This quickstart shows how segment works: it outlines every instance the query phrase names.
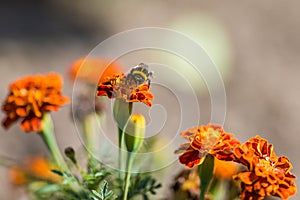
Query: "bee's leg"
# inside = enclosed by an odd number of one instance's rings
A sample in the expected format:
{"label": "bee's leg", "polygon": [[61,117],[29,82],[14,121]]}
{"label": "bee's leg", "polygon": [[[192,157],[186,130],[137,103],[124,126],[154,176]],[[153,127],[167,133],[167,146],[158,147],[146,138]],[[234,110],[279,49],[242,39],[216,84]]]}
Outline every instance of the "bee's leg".
{"label": "bee's leg", "polygon": [[150,86],[151,82],[151,80],[149,78],[146,80],[148,85]]}

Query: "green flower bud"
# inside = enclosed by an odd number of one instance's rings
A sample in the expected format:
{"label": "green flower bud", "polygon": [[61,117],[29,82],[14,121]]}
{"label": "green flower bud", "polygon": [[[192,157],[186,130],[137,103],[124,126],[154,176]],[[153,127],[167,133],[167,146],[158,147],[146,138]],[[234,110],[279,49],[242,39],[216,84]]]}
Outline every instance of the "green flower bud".
{"label": "green flower bud", "polygon": [[140,114],[133,114],[130,118],[128,122],[127,126],[125,130],[125,143],[128,151],[131,152],[137,152],[140,148],[143,142],[145,134],[145,124],[146,124],[144,116]]}
{"label": "green flower bud", "polygon": [[64,152],[67,157],[75,164],[77,163],[77,161],[75,157],[75,152],[73,148],[71,147],[67,147]]}

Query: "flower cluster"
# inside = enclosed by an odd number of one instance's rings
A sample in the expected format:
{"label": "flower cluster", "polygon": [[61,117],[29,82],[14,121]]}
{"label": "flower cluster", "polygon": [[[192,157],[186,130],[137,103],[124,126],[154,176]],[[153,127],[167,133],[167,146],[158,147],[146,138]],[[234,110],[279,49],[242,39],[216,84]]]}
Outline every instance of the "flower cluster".
{"label": "flower cluster", "polygon": [[287,199],[292,195],[296,194],[296,187],[294,182],[295,176],[289,171],[293,168],[291,164],[287,157],[283,156],[277,157],[273,149],[273,145],[269,144],[268,141],[257,136],[244,143],[237,147],[234,151],[236,157],[236,161],[246,166],[248,170],[244,172],[242,172],[235,176],[235,179],[241,180],[241,186],[242,190],[241,199],[264,199],[265,196],[276,196],[282,199]]}
{"label": "flower cluster", "polygon": [[[142,147],[144,141],[146,122],[143,115],[132,113],[132,102],[142,102],[150,107],[154,98],[150,91],[150,79],[152,72],[148,70],[148,66],[142,63],[132,68],[128,74],[121,73],[113,67],[100,79],[92,72],[98,65],[105,66],[103,62],[95,60],[86,60],[80,59],[73,66],[73,80],[77,77],[91,85],[97,83],[97,96],[106,96],[110,99],[116,98],[113,110],[113,116],[118,126],[119,152],[118,168],[122,170],[125,165],[125,173],[107,168],[87,152],[87,166],[85,171],[76,160],[75,152],[71,147],[66,149],[65,154],[80,173],[73,173],[60,151],[56,141],[51,116],[45,113],[57,110],[70,100],[62,94],[63,81],[61,77],[54,73],[43,75],[28,76],[11,83],[9,87],[9,93],[2,108],[6,115],[2,125],[7,128],[20,119],[22,129],[26,132],[35,131],[41,136],[50,152],[54,162],[53,164],[42,157],[36,157],[21,165],[10,166],[9,174],[12,182],[17,185],[34,186],[28,188],[36,194],[36,199],[79,199],[111,200],[120,199],[127,200],[134,199],[139,196],[149,200],[148,195],[156,193],[156,189],[162,187],[151,175],[133,174],[133,165],[136,161],[135,157]],[[228,200],[238,198],[252,200],[262,200],[269,196],[275,196],[285,200],[296,193],[295,175],[291,173],[292,165],[287,157],[275,155],[273,144],[269,144],[267,140],[257,136],[243,143],[234,138],[233,134],[225,132],[221,125],[209,124],[187,129],[180,134],[186,141],[174,153],[180,153],[179,162],[190,169],[184,170],[175,178],[173,188],[176,199],[221,199]],[[100,103],[95,105],[95,110],[90,106],[93,102],[83,94],[75,104],[75,115],[81,122],[88,148],[94,149],[97,145],[92,142],[95,138],[94,122],[90,115],[94,111],[105,114],[104,108]],[[87,65],[82,72],[78,74],[79,68],[83,65]],[[107,189],[109,181],[111,185],[111,190]],[[126,149],[128,153],[127,155],[121,152]]]}
{"label": "flower cluster", "polygon": [[182,144],[180,148],[174,152],[177,153],[183,153],[179,158],[180,162],[190,168],[203,162],[207,154],[214,155],[217,159],[222,160],[231,161],[234,159],[233,148],[239,144],[238,140],[232,138],[232,134],[226,133],[221,126],[217,125],[210,124],[206,126],[201,126],[193,128],[188,129],[180,134],[181,136],[190,142]]}
{"label": "flower cluster", "polygon": [[150,85],[146,83],[143,83],[139,85],[133,84],[132,85],[132,81],[128,81],[125,74],[121,73],[122,74],[115,74],[111,77],[107,77],[107,80],[99,83],[97,91],[98,91],[97,96],[106,96],[109,98],[117,98],[125,100],[127,102],[142,102],[149,106],[153,106],[151,100],[155,99],[154,98],[152,94],[149,90],[150,89]]}
{"label": "flower cluster", "polygon": [[232,178],[241,182],[241,199],[261,200],[268,196],[276,196],[282,199],[287,199],[296,193],[296,186],[294,182],[295,176],[291,172],[292,166],[287,157],[283,156],[278,157],[275,153],[272,145],[266,140],[257,136],[248,140],[245,144],[241,144],[235,139],[233,139],[231,134],[225,133],[221,126],[208,124],[208,125],[189,129],[181,133],[182,137],[189,140],[191,142],[182,144],[180,148],[175,152],[178,153],[183,152],[183,154],[178,157],[180,162],[190,168],[194,167],[196,165],[201,165],[207,154],[211,154],[219,161],[233,161],[243,165],[246,170],[243,171],[235,175],[231,174]]}
{"label": "flower cluster", "polygon": [[2,110],[6,113],[7,117],[3,121],[3,126],[6,128],[10,127],[11,125],[19,119],[23,119],[21,123],[21,127],[25,132],[36,131],[40,131],[42,127],[42,118],[44,113],[51,111],[57,111],[59,107],[70,101],[68,98],[62,95],[62,88],[63,82],[61,76],[55,73],[50,73],[46,75],[39,74],[34,76],[28,76],[15,81],[9,87],[10,92],[7,97],[3,105]]}

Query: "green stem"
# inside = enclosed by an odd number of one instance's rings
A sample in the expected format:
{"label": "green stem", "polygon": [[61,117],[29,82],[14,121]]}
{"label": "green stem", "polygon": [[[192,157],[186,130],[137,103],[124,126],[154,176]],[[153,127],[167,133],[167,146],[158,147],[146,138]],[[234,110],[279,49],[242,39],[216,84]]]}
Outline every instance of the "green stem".
{"label": "green stem", "polygon": [[131,171],[134,159],[135,153],[136,152],[128,152],[127,162],[126,167],[125,178],[124,195],[123,200],[127,200],[128,196],[128,192],[130,183]]}
{"label": "green stem", "polygon": [[53,123],[50,114],[44,114],[43,119],[43,125],[42,129],[39,133],[39,134],[43,139],[43,140],[47,146],[53,158],[60,169],[65,172],[69,172],[70,173],[69,169],[61,153],[57,144],[53,130]]}
{"label": "green stem", "polygon": [[132,112],[133,103],[129,103],[125,101],[122,99],[116,99],[114,104],[113,111],[113,115],[118,127],[118,136],[119,156],[118,160],[119,174],[119,178],[121,182],[121,178],[122,160],[122,152],[123,148],[122,148],[124,136],[125,129],[127,122],[129,119]]}
{"label": "green stem", "polygon": [[92,120],[90,116],[86,116],[83,123],[83,126],[85,138],[86,147],[88,151],[93,151],[93,146],[94,148],[93,142],[94,144],[93,133],[92,123],[94,123],[90,120]]}
{"label": "green stem", "polygon": [[95,152],[95,146],[96,148],[99,144],[97,138],[97,133],[95,128],[96,126],[97,120],[96,122],[95,118],[102,123],[102,122],[104,119],[104,115],[100,114],[99,116],[97,113],[95,117],[93,114],[90,114],[85,117],[83,121],[83,127],[84,137],[86,145],[87,150],[91,152],[91,154]]}
{"label": "green stem", "polygon": [[122,148],[123,134],[124,134],[122,129],[118,128],[118,143],[119,149],[119,153],[118,157],[119,156],[118,161],[119,173],[119,177],[121,181],[121,175],[122,159]]}
{"label": "green stem", "polygon": [[118,161],[119,171],[119,179],[121,180],[122,177],[121,176],[122,164],[122,158],[123,144],[125,132],[125,130],[127,126],[129,120],[130,120],[128,117],[128,119],[123,129],[123,130],[119,128],[118,127],[119,140],[118,145],[119,143],[119,157]]}

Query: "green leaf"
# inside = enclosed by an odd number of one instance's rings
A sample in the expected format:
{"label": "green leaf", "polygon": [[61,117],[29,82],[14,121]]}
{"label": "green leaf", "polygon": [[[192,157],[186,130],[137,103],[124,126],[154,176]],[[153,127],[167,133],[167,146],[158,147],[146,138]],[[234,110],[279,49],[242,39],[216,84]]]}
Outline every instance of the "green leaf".
{"label": "green leaf", "polygon": [[202,164],[198,166],[198,172],[200,179],[200,200],[204,200],[205,198],[205,193],[207,192],[208,188],[213,176],[214,164],[214,158],[212,155],[208,154]]}
{"label": "green leaf", "polygon": [[53,185],[47,185],[43,187],[36,191],[36,193],[40,195],[40,194],[53,193],[58,192],[56,191],[61,191],[62,189],[61,187],[55,184],[51,184]]}

